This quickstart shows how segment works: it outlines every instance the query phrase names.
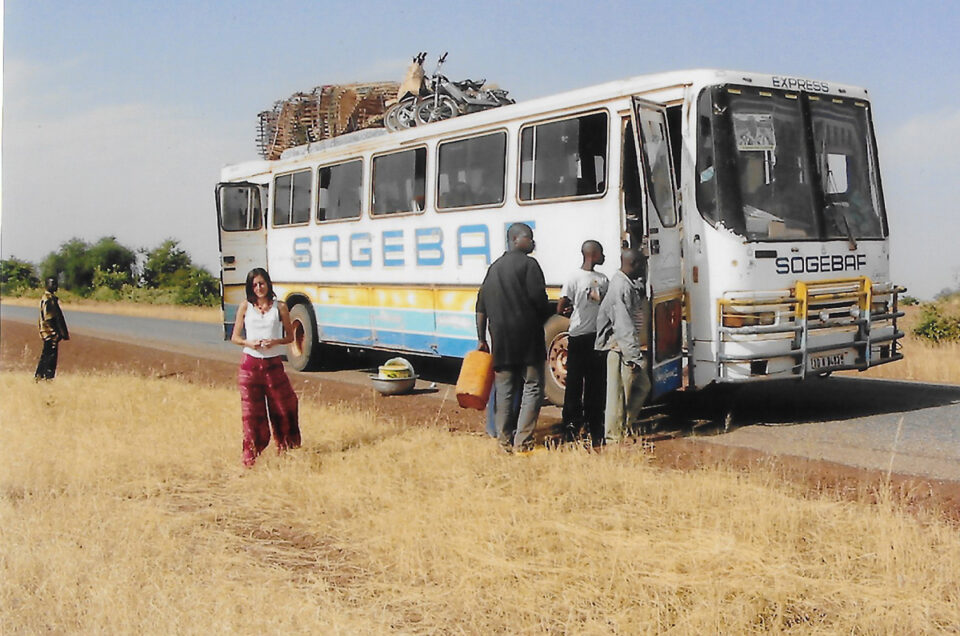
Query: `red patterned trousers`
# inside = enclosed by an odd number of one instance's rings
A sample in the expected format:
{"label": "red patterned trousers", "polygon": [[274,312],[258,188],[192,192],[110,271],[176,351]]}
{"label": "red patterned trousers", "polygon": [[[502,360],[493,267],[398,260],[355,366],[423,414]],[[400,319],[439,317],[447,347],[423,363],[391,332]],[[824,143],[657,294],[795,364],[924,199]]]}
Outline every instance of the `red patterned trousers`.
{"label": "red patterned trousers", "polygon": [[244,354],[238,373],[238,383],[241,395],[243,427],[243,464],[252,467],[258,455],[270,444],[271,424],[278,454],[289,448],[300,447],[301,438],[298,420],[298,399],[284,370],[280,357],[258,358]]}

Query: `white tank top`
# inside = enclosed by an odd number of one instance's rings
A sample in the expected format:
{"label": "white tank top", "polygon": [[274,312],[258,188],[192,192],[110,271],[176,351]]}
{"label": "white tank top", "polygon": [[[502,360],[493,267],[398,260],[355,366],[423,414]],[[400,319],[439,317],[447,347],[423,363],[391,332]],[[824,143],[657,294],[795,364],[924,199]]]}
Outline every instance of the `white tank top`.
{"label": "white tank top", "polygon": [[[282,338],[282,323],[279,316],[277,301],[275,300],[269,310],[263,314],[252,304],[248,302],[244,318],[244,326],[247,340],[276,339]],[[249,347],[244,347],[243,352],[255,358],[268,358],[283,355],[283,345],[275,345],[265,349],[256,349]]]}

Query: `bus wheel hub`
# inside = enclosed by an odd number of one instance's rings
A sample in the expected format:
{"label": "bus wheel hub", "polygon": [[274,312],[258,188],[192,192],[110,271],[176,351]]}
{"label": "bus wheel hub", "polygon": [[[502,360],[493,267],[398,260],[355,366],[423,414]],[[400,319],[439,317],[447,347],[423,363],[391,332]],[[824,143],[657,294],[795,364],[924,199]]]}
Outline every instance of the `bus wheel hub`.
{"label": "bus wheel hub", "polygon": [[561,386],[565,385],[567,360],[567,334],[563,333],[552,340],[548,351],[548,364],[551,374],[558,382]]}

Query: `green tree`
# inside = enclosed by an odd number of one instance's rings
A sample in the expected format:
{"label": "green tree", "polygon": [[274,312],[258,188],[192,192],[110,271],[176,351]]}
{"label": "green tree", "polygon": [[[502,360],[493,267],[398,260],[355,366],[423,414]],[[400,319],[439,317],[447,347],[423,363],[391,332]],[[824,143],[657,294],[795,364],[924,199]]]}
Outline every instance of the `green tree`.
{"label": "green tree", "polygon": [[97,271],[108,273],[124,282],[133,284],[134,278],[133,273],[136,262],[136,253],[116,241],[115,237],[110,236],[102,238],[92,246],[81,239],[74,238],[62,244],[58,250],[49,254],[41,263],[41,278],[62,276],[61,284],[64,289],[83,294],[89,293],[95,285],[94,279]]}
{"label": "green tree", "polygon": [[39,282],[35,267],[32,263],[12,257],[9,259],[0,260],[0,289],[4,293],[19,293],[26,289],[37,287]]}
{"label": "green tree", "polygon": [[89,290],[92,284],[93,274],[93,268],[89,263],[87,255],[90,248],[88,243],[78,238],[72,238],[61,245],[56,252],[52,252],[42,261],[40,266],[41,278],[59,277],[61,286],[65,289],[79,292]]}
{"label": "green tree", "polygon": [[192,261],[188,253],[179,247],[179,241],[172,239],[166,239],[158,247],[146,252],[146,259],[143,266],[142,277],[143,285],[152,288],[180,286],[185,282],[184,278],[193,266]]}
{"label": "green tree", "polygon": [[94,287],[100,286],[97,280],[97,271],[101,272],[101,277],[105,274],[109,275],[105,280],[106,286],[116,289],[125,284],[134,284],[134,271],[137,259],[136,253],[116,241],[115,237],[110,236],[102,238],[90,248],[87,254],[88,261],[94,273],[91,281]]}
{"label": "green tree", "polygon": [[191,305],[212,306],[219,303],[219,281],[203,268],[192,267],[184,285],[179,288],[178,295],[178,302]]}
{"label": "green tree", "polygon": [[181,249],[177,240],[169,238],[152,250],[147,251],[142,273],[143,287],[176,290],[177,302],[182,304],[201,305],[215,305],[219,300],[219,283],[206,269],[194,265],[188,253]]}

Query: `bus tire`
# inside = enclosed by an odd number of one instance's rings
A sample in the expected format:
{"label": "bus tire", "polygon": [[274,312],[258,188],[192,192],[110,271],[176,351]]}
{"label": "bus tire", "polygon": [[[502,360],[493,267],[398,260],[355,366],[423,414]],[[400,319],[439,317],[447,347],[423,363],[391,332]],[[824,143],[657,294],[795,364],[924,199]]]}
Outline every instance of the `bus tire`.
{"label": "bus tire", "polygon": [[289,364],[297,371],[308,371],[319,367],[319,354],[320,346],[317,335],[316,320],[310,307],[306,304],[301,303],[293,306],[290,310],[290,316],[293,332],[293,342],[289,343],[287,359]]}
{"label": "bus tire", "polygon": [[544,327],[545,343],[547,352],[544,370],[544,389],[546,399],[555,405],[562,406],[564,401],[567,357],[567,343],[569,323],[569,319],[559,315],[554,315],[548,319]]}

